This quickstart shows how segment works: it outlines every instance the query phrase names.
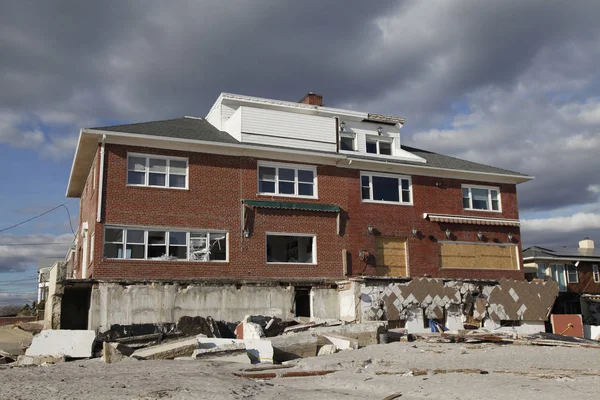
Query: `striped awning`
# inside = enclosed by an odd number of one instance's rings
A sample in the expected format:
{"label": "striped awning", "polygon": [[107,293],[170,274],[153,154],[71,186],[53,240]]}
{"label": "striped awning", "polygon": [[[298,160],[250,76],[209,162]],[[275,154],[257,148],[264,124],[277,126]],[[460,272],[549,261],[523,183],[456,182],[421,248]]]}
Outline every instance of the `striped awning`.
{"label": "striped awning", "polygon": [[247,206],[251,206],[261,208],[283,209],[298,210],[311,211],[330,212],[334,212],[339,213],[341,209],[340,206],[332,204],[311,203],[305,202],[291,202],[279,201],[257,200],[243,200],[243,204]]}
{"label": "striped awning", "polygon": [[520,221],[513,219],[489,218],[485,218],[468,216],[437,214],[425,213],[424,218],[429,220],[433,222],[452,223],[461,224],[484,225],[509,226],[520,227]]}

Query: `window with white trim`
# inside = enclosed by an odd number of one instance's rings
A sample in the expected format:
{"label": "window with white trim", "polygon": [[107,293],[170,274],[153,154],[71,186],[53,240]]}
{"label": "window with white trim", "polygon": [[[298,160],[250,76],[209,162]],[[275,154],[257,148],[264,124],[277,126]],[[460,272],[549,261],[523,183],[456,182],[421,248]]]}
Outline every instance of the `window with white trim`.
{"label": "window with white trim", "polygon": [[403,204],[412,204],[412,186],[411,177],[379,174],[361,173],[361,197],[363,201],[366,201]]}
{"label": "window with white trim", "polygon": [[548,276],[547,273],[547,267],[545,263],[539,263],[537,267],[537,278],[540,279],[544,279]]}
{"label": "window with white trim", "polygon": [[499,188],[495,187],[471,186],[463,185],[462,190],[463,208],[469,210],[501,211],[500,194]]}
{"label": "window with white trim", "polygon": [[268,263],[291,263],[316,264],[316,235],[294,234],[290,234],[268,233],[266,237],[266,254]]}
{"label": "window with white trim", "polygon": [[340,150],[345,151],[356,151],[356,136],[355,134],[347,133],[341,133],[340,136]]}
{"label": "window with white trim", "polygon": [[572,264],[568,264],[570,265],[567,265],[567,279],[568,283],[579,283],[578,278],[578,270],[576,266]]}
{"label": "window with white trim", "polygon": [[127,184],[133,186],[144,186],[157,187],[176,188],[183,189],[187,188],[188,166],[188,160],[184,158],[154,156],[130,153],[132,154],[128,154],[127,165]]}
{"label": "window with white trim", "polygon": [[594,282],[598,283],[599,281],[600,283],[600,275],[599,266],[597,265],[593,265],[593,274]]}
{"label": "window with white trim", "polygon": [[259,194],[268,194],[284,196],[317,198],[316,175],[316,168],[309,166],[300,166],[284,164],[266,163],[261,162],[258,166],[258,190]]}
{"label": "window with white trim", "polygon": [[106,227],[104,238],[104,258],[117,259],[138,259],[176,261],[228,261],[227,244],[227,233],[215,231],[191,231],[169,230],[111,227]]}
{"label": "window with white trim", "polygon": [[392,155],[392,141],[387,139],[371,138],[367,136],[366,143],[366,152],[368,153],[384,155]]}

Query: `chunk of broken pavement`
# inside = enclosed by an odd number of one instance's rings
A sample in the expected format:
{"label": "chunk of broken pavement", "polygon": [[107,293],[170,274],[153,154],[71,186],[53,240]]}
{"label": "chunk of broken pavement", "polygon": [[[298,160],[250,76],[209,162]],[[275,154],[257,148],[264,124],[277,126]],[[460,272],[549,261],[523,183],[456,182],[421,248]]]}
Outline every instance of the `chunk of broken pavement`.
{"label": "chunk of broken pavement", "polygon": [[336,346],[333,344],[328,344],[321,346],[317,354],[318,356],[329,355],[336,353]]}
{"label": "chunk of broken pavement", "polygon": [[194,351],[198,348],[198,340],[195,338],[189,338],[167,342],[157,345],[137,350],[132,353],[131,357],[135,358],[148,360],[153,359],[173,359],[177,357],[187,356],[191,356]]}
{"label": "chunk of broken pavement", "polygon": [[87,358],[92,357],[92,349],[95,341],[96,335],[95,331],[91,330],[43,330],[40,334],[34,336],[31,345],[26,351],[26,356],[53,356],[58,357],[63,356],[71,358]]}
{"label": "chunk of broken pavement", "polygon": [[17,366],[40,366],[46,363],[60,363],[65,362],[65,356],[37,356],[24,355],[18,356],[17,363],[16,361]]}
{"label": "chunk of broken pavement", "polygon": [[105,363],[115,363],[120,361],[124,358],[129,356],[135,351],[129,347],[119,343],[103,342],[102,358]]}

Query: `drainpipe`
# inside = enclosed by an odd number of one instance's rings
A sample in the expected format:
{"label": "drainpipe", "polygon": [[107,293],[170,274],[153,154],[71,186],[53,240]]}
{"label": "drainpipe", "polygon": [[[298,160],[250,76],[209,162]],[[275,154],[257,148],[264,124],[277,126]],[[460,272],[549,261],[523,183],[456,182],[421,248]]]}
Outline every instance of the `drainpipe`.
{"label": "drainpipe", "polygon": [[105,133],[102,137],[101,142],[100,161],[100,165],[98,191],[97,217],[96,221],[101,222],[102,205],[103,193],[103,177],[104,173],[105,143],[106,136]]}

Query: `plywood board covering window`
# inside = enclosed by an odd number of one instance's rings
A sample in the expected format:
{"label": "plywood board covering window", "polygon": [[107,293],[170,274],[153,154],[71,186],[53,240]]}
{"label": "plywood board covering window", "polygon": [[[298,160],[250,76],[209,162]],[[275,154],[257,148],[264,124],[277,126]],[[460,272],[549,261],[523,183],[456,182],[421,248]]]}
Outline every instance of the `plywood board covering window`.
{"label": "plywood board covering window", "polygon": [[515,270],[519,270],[516,248],[516,246],[510,245],[492,245],[461,243],[440,243],[440,268],[459,269],[486,269]]}
{"label": "plywood board covering window", "polygon": [[381,237],[376,237],[375,242],[376,272],[378,276],[396,276],[400,277],[407,276],[406,240],[403,238]]}

